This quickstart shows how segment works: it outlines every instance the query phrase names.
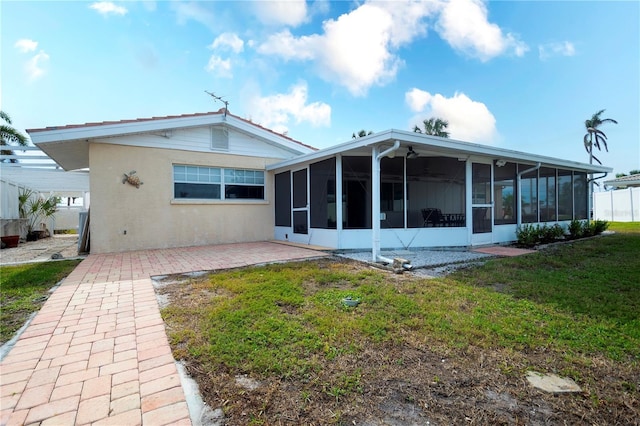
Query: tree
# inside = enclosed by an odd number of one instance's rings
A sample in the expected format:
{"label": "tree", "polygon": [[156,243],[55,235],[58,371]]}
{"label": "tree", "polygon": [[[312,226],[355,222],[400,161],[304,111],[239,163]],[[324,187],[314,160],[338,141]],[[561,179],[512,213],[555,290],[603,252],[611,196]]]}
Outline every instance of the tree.
{"label": "tree", "polygon": [[373,134],[373,132],[371,131],[366,131],[363,129],[356,133],[358,134],[354,133],[352,134],[352,138],[355,139],[355,138],[367,136]]}
{"label": "tree", "polygon": [[440,118],[432,117],[423,121],[424,129],[424,133],[418,125],[414,126],[414,132],[427,134],[428,135],[436,136],[445,138],[449,138],[449,134],[446,130],[449,124],[447,120],[444,120]]}
{"label": "tree", "polygon": [[593,164],[593,160],[597,161],[599,164],[603,164],[598,158],[593,155],[593,151],[594,145],[600,152],[602,144],[608,153],[607,136],[603,131],[598,128],[605,123],[610,123],[617,124],[616,120],[609,118],[601,118],[601,116],[605,110],[603,109],[592,115],[590,119],[585,120],[585,126],[587,133],[585,134],[583,139],[585,148],[590,158],[590,164]]}
{"label": "tree", "polygon": [[[28,146],[28,141],[27,137],[11,126],[12,122],[10,117],[5,111],[0,111],[0,119],[2,119],[2,123],[0,125],[0,145],[4,147],[15,144],[22,146]],[[1,155],[12,155],[13,151],[6,149],[1,149]],[[18,161],[14,159],[10,159],[9,162],[14,163]]]}

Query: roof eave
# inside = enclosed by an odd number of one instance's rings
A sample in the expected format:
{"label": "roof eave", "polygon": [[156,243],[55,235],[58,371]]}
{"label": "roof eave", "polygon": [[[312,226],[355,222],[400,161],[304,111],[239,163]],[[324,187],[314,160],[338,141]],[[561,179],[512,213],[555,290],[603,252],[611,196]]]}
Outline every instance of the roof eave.
{"label": "roof eave", "polygon": [[479,155],[491,157],[497,159],[503,159],[525,163],[551,165],[565,167],[569,169],[600,173],[610,173],[613,169],[605,166],[593,165],[534,154],[494,147],[486,145],[455,140],[447,138],[443,138],[395,129],[385,131],[354,139],[354,140],[292,159],[270,165],[267,170],[278,170],[298,164],[317,160],[358,148],[380,144],[398,140],[407,145],[436,147],[445,150],[458,152],[464,155]]}

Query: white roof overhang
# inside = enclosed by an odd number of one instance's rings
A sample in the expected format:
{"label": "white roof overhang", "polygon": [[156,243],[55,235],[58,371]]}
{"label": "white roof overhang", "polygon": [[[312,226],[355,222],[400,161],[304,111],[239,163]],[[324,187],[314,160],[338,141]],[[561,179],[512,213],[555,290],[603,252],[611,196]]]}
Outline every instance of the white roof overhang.
{"label": "white roof overhang", "polygon": [[63,197],[83,197],[90,189],[89,171],[78,171],[68,172],[61,170],[4,165],[0,165],[0,179],[18,186],[25,187],[41,193],[51,194]]}
{"label": "white roof overhang", "polygon": [[169,130],[185,128],[218,125],[224,125],[246,134],[256,137],[267,143],[280,147],[296,155],[314,152],[314,149],[229,114],[225,115],[221,113],[211,113],[184,116],[100,123],[75,126],[67,126],[27,130],[33,143],[66,170],[75,170],[89,167],[89,142],[99,139],[137,134],[152,133]]}
{"label": "white roof overhang", "polygon": [[607,186],[616,187],[633,187],[640,186],[640,174],[633,174],[635,175],[625,176],[615,179],[602,182]]}
{"label": "white roof overhang", "polygon": [[609,173],[613,170],[607,166],[593,165],[556,158],[500,148],[485,145],[426,135],[418,133],[392,129],[386,131],[355,139],[351,141],[267,166],[268,170],[277,171],[301,164],[318,161],[339,154],[360,153],[364,155],[366,149],[379,144],[382,148],[388,147],[397,140],[401,142],[401,148],[407,149],[411,145],[416,152],[423,154],[438,154],[450,156],[465,157],[478,156],[489,157],[495,160],[503,160],[534,165],[538,163],[544,166],[587,172],[602,173]]}

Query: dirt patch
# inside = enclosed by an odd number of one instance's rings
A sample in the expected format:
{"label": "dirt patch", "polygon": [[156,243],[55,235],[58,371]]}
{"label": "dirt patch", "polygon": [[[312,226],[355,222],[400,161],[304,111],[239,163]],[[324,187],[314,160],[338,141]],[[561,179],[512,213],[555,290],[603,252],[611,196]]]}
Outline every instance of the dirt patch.
{"label": "dirt patch", "polygon": [[5,248],[0,251],[0,263],[4,265],[9,264],[32,262],[40,262],[44,261],[75,258],[79,257],[77,245],[78,235],[70,234],[63,234],[41,239],[36,241],[20,242],[17,248]]}
{"label": "dirt patch", "polygon": [[[591,357],[578,364],[570,363],[562,355],[540,348],[524,351],[503,348],[445,347],[426,336],[408,335],[403,341],[372,344],[358,352],[320,360],[322,367],[302,378],[260,377],[239,376],[239,371],[214,369],[199,363],[197,357],[186,356],[184,360],[187,371],[197,382],[204,400],[212,409],[223,408],[225,425],[263,424],[268,425],[428,425],[468,424],[473,425],[640,424],[640,374],[636,363],[620,364],[607,358]],[[534,367],[538,371],[558,372],[569,371],[578,378],[583,391],[576,394],[548,394],[531,387],[526,380],[526,372]],[[199,303],[226,295],[214,293],[198,284],[198,278],[157,288],[169,301],[195,307]],[[403,290],[402,284],[418,279],[408,274],[400,277],[394,275],[399,290]],[[297,315],[299,307],[283,304],[280,310],[291,315]],[[305,291],[312,292],[327,284],[320,282],[308,282]],[[346,262],[354,271],[370,267],[354,262]],[[331,284],[345,290],[353,285],[345,281]],[[174,347],[174,354],[184,356],[184,348]],[[507,284],[495,284],[497,291],[506,291]]]}

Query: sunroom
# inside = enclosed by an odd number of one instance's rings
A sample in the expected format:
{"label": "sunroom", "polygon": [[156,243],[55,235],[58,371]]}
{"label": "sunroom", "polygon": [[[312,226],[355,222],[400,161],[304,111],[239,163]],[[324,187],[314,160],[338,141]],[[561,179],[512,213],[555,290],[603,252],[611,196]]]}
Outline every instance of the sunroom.
{"label": "sunroom", "polygon": [[565,223],[574,219],[586,219],[589,208],[589,176],[594,173],[601,175],[611,172],[610,168],[402,131],[389,130],[268,166],[267,170],[274,172],[275,239],[340,249],[405,249],[431,247],[459,247],[515,241],[517,227],[524,223]]}

